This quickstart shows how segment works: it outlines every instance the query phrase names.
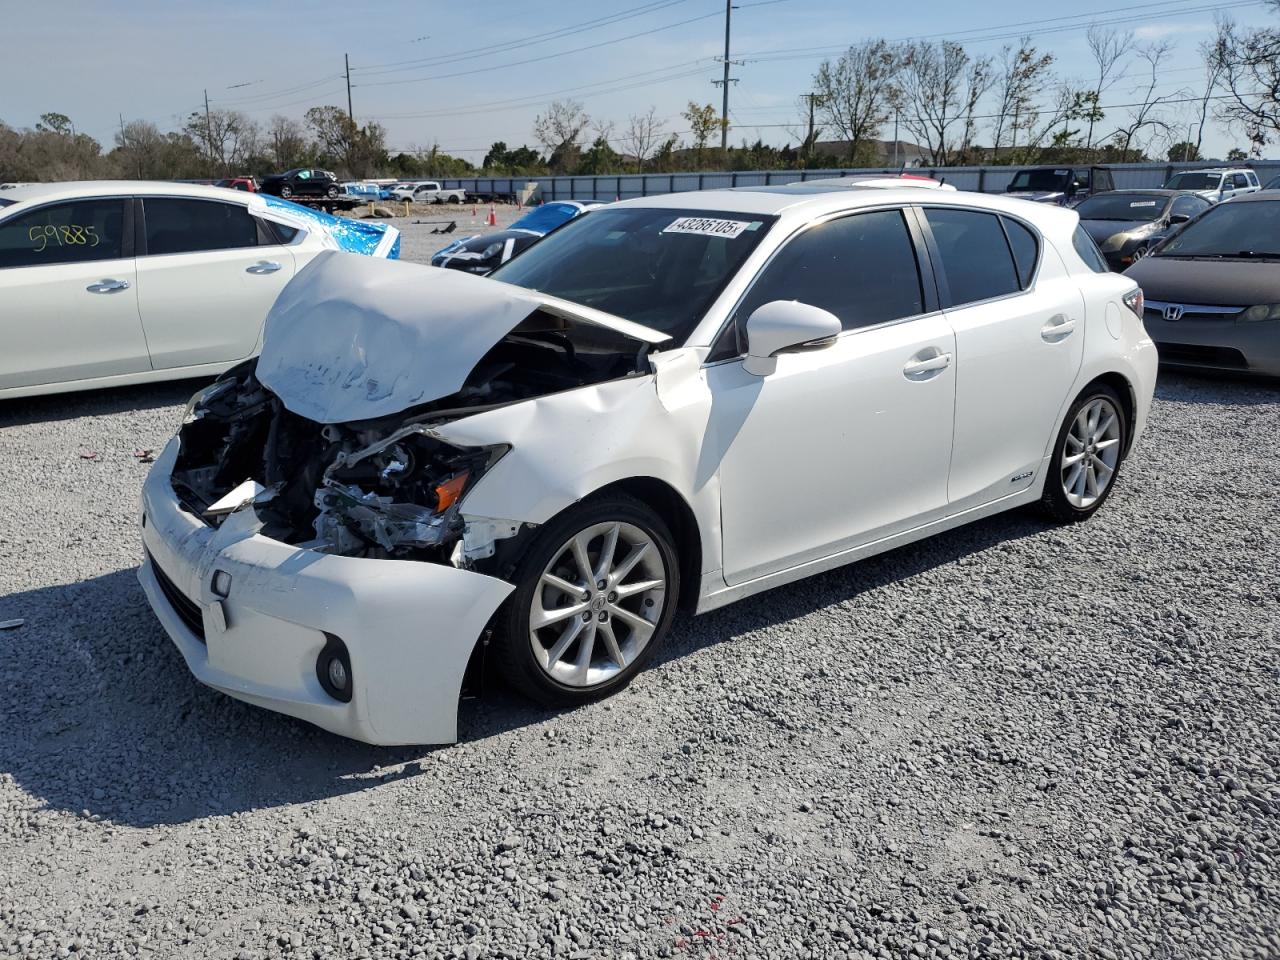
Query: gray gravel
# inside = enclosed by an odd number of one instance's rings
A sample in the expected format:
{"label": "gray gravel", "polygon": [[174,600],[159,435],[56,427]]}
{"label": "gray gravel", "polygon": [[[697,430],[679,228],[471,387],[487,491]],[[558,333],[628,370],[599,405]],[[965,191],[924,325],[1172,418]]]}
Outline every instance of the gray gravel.
{"label": "gray gravel", "polygon": [[137,584],[136,496],[147,467],[134,452],[159,448],[173,429],[191,383],[0,404],[0,620],[26,619],[0,639],[0,956],[295,957],[1274,957],[1280,954],[1280,642],[1280,458],[1280,388],[1163,375],[1152,421],[1110,502],[1092,522],[1063,530],[1024,514],[1005,515],[696,619],[680,619],[660,661],[613,701],[549,714],[498,690],[462,707],[462,744],[440,750],[367,748],[199,687],[150,614]]}

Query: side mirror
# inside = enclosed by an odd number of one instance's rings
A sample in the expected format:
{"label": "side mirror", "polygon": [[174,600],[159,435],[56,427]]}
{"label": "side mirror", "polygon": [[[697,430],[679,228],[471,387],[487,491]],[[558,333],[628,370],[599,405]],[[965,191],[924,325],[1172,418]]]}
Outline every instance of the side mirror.
{"label": "side mirror", "polygon": [[820,349],[831,345],[842,329],[840,321],[835,315],[823,309],[796,301],[774,301],[758,307],[746,321],[747,352],[743,367],[747,372],[762,377],[774,373],[777,354],[810,349]]}
{"label": "side mirror", "polygon": [[1180,213],[1174,213],[1169,216],[1169,223],[1172,225],[1177,225],[1185,223],[1189,221],[1190,217],[1189,215]]}

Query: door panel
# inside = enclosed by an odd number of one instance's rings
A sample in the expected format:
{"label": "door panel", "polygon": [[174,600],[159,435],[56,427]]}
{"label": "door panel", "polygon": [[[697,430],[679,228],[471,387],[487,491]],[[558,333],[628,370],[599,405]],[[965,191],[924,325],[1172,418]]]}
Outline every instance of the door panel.
{"label": "door panel", "polygon": [[[149,371],[151,367],[138,309],[134,259],[130,258],[111,261],[0,269],[0,333],[5,345],[0,351],[0,389],[56,383]],[[127,282],[130,286],[107,290],[100,285],[103,280]]]}
{"label": "door panel", "polygon": [[256,223],[243,206],[219,202],[149,198],[144,201],[147,254],[138,258],[138,303],[154,366],[158,369],[237,361],[250,355],[257,343],[266,314],[296,269],[292,250],[278,245],[257,245],[261,237]]}
{"label": "door panel", "polygon": [[135,266],[132,250],[132,223],[127,198],[100,198],[56,203],[11,215],[0,222],[0,362],[0,389],[137,373],[150,370],[148,351],[138,313]]}
{"label": "door panel", "polygon": [[959,367],[956,383],[955,434],[949,493],[953,510],[960,510],[1010,494],[1033,484],[1049,441],[1059,426],[1057,419],[1082,362],[1085,327],[1084,300],[1075,283],[1063,274],[1059,260],[1054,271],[1047,269],[1052,252],[1048,251],[1034,292],[946,311],[955,333]]}
{"label": "door panel", "polygon": [[732,585],[909,529],[945,513],[955,387],[955,367],[936,358],[956,354],[953,334],[943,315],[934,315],[847,333],[826,349],[780,355],[775,373],[763,378],[746,373],[739,361],[715,365],[706,371],[714,400],[707,440],[722,455],[720,470],[725,579]]}

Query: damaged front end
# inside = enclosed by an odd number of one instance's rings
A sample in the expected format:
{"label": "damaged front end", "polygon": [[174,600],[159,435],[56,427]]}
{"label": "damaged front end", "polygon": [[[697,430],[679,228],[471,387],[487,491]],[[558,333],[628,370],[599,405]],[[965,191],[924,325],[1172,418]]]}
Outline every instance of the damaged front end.
{"label": "damaged front end", "polygon": [[[360,421],[326,424],[297,414],[258,378],[256,360],[240,365],[193,399],[179,432],[179,451],[170,480],[184,508],[216,527],[239,508],[252,507],[266,537],[322,553],[378,559],[409,559],[467,567],[478,556],[463,549],[466,523],[460,509],[465,495],[506,452],[510,446],[463,447],[443,441],[434,428],[459,418],[543,395],[640,373],[645,351],[623,335],[600,329],[576,330],[565,320],[535,312],[489,351],[456,393],[396,414]],[[497,534],[511,536],[517,527]]]}

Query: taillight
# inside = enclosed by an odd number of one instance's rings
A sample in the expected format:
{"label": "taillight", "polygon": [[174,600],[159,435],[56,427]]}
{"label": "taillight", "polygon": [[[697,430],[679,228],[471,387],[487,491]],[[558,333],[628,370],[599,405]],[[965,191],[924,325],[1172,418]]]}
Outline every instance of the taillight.
{"label": "taillight", "polygon": [[1140,287],[1123,296],[1123,303],[1141,320],[1144,316],[1144,294]]}

